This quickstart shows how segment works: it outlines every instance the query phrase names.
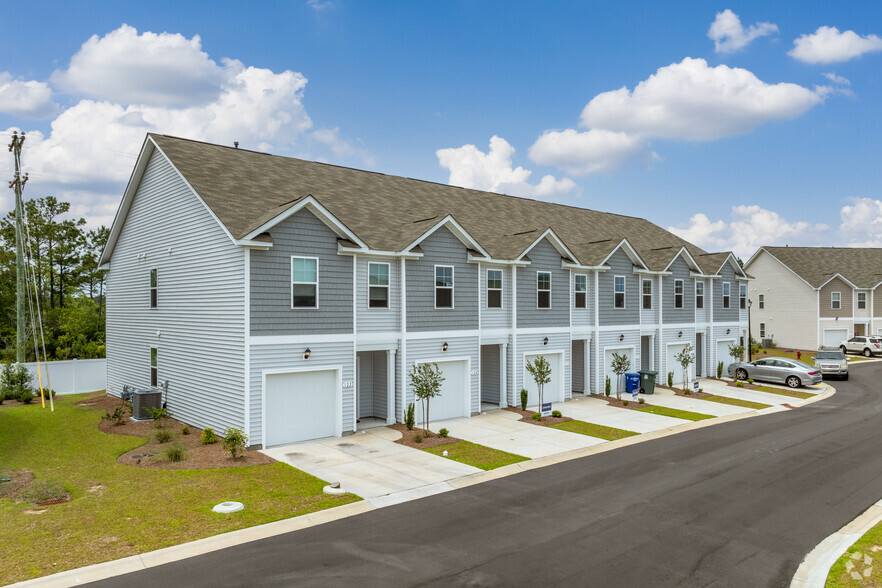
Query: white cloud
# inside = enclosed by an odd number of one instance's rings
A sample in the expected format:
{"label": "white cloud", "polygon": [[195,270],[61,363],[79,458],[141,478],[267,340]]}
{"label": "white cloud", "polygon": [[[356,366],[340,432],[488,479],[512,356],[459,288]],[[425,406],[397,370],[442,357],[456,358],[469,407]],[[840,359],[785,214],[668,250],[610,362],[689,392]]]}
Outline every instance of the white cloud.
{"label": "white cloud", "polygon": [[850,80],[833,72],[829,72],[827,73],[822,73],[822,75],[830,81],[838,86],[850,86],[851,84]]}
{"label": "white cloud", "polygon": [[842,242],[849,246],[860,247],[882,247],[882,201],[870,198],[855,198],[850,205],[843,206],[840,211],[841,224],[840,231]]}
{"label": "white cloud", "polygon": [[0,112],[26,119],[41,119],[50,117],[57,112],[58,106],[52,99],[52,91],[46,83],[35,81],[28,81],[14,80],[9,72],[0,72]]}
{"label": "white cloud", "polygon": [[557,179],[550,175],[544,176],[537,185],[528,182],[532,172],[521,167],[512,168],[512,160],[515,150],[505,139],[494,135],[490,140],[490,147],[487,153],[482,152],[474,145],[468,144],[458,148],[439,149],[435,152],[441,166],[449,170],[449,184],[475,189],[535,198],[551,198],[571,193],[575,190],[576,184],[569,178]]}
{"label": "white cloud", "polygon": [[336,156],[341,157],[358,156],[366,166],[372,166],[374,163],[374,159],[367,151],[364,147],[363,142],[359,140],[354,142],[344,138],[340,134],[339,126],[332,129],[323,128],[314,130],[310,136],[316,141],[330,148]]}
{"label": "white cloud", "polygon": [[717,14],[708,31],[708,37],[714,41],[716,53],[731,53],[742,49],[759,37],[770,35],[778,31],[777,25],[766,22],[758,22],[745,29],[742,24],[739,17],[729,8]]}
{"label": "white cloud", "polygon": [[307,0],[307,5],[315,11],[321,13],[327,11],[332,10],[337,6],[330,0]]}
{"label": "white cloud", "polygon": [[94,34],[72,58],[67,71],[56,71],[51,80],[61,89],[98,99],[127,104],[140,104],[171,107],[184,107],[208,103],[217,98],[229,73],[212,60],[201,49],[201,38],[195,34],[191,40],[180,34],[145,32],[141,34],[134,28],[125,24],[101,38]]}
{"label": "white cloud", "polygon": [[876,35],[866,35],[862,37],[853,31],[849,30],[841,32],[835,27],[821,26],[812,34],[803,34],[794,41],[794,47],[787,53],[793,58],[811,64],[824,64],[848,61],[868,53],[882,51],[882,38]]}
{"label": "white cloud", "polygon": [[659,160],[657,154],[647,150],[645,141],[625,133],[594,129],[582,132],[572,129],[566,129],[562,131],[545,131],[529,149],[529,158],[540,165],[554,165],[573,175],[586,175],[594,173],[615,171],[633,159],[641,158],[647,161]]}

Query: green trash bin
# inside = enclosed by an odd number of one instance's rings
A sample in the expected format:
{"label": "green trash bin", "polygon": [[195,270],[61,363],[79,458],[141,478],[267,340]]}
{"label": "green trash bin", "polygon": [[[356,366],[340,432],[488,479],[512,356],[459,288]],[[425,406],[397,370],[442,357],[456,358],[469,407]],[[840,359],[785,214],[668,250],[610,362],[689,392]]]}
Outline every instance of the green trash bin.
{"label": "green trash bin", "polygon": [[647,394],[653,394],[658,372],[646,370],[640,370],[638,372],[640,376],[640,393]]}

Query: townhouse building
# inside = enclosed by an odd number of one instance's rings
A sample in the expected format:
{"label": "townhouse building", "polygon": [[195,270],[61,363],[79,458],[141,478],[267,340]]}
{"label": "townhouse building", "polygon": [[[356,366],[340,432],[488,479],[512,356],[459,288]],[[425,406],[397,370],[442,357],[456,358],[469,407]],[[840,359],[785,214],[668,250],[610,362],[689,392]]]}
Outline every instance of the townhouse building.
{"label": "townhouse building", "polygon": [[441,397],[432,401],[432,420],[468,416],[482,410],[519,404],[521,388],[527,389],[531,406],[539,399],[524,365],[542,354],[552,365],[552,380],[545,388],[545,398],[560,403],[580,394],[602,393],[614,352],[628,355],[633,367],[673,373],[677,383],[685,377],[672,357],[691,343],[697,352],[689,376],[715,376],[717,362],[729,363],[728,346],[747,334],[746,296],[749,278],[731,253],[708,253],[644,219],[432,183],[165,136],[147,135],[100,260],[106,273],[108,392],[119,395],[123,385],[150,387],[168,380],[167,404],[176,417],[197,427],[242,426],[254,444],[266,446],[349,433],[371,424],[400,422],[413,396],[407,373],[415,363],[436,362],[445,376]]}

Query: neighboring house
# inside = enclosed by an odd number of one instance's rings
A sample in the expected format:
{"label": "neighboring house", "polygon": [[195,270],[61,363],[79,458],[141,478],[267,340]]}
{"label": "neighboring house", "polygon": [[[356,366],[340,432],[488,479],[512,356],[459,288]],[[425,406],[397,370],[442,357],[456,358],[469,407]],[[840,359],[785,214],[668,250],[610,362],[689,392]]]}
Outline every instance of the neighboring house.
{"label": "neighboring house", "polygon": [[770,339],[780,346],[815,350],[820,345],[838,347],[842,341],[852,337],[882,334],[882,291],[879,287],[882,282],[882,249],[870,248],[772,247],[764,245],[745,263],[745,268],[755,279],[750,285],[752,335],[757,340]]}
{"label": "neighboring house", "polygon": [[630,356],[633,371],[646,367],[684,379],[672,357],[690,343],[698,347],[691,374],[714,375],[718,360],[729,364],[728,347],[746,333],[747,321],[743,297],[748,278],[730,252],[709,254],[646,220],[151,134],[145,140],[100,261],[107,274],[108,392],[118,395],[124,384],[147,388],[168,379],[168,407],[177,418],[199,427],[243,426],[254,444],[267,446],[352,432],[371,422],[399,422],[413,397],[407,374],[414,363],[437,362],[445,376],[441,397],[432,401],[432,419],[469,416],[487,407],[516,405],[524,387],[535,405],[538,395],[524,365],[542,354],[552,363],[552,378],[544,397],[559,403],[577,393],[602,392],[614,351]]}

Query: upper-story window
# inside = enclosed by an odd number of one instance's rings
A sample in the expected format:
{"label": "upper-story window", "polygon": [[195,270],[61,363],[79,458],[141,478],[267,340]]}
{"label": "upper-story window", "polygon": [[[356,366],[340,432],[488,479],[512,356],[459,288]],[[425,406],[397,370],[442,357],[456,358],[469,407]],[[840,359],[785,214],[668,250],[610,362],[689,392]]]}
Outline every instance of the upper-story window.
{"label": "upper-story window", "polygon": [[625,308],[625,276],[614,276],[614,308]]}
{"label": "upper-story window", "polygon": [[435,308],[454,308],[454,266],[447,266],[437,265],[435,268]]}
{"label": "upper-story window", "polygon": [[372,262],[368,264],[368,288],[369,290],[368,303],[369,308],[389,308],[390,266],[388,263],[378,263]]}
{"label": "upper-story window", "polygon": [[503,271],[499,269],[487,269],[487,308],[502,308]]}
{"label": "upper-story window", "polygon": [[765,309],[765,298],[764,294],[760,294],[759,293],[758,298],[759,309]]}
{"label": "upper-story window", "polygon": [[722,308],[726,309],[730,308],[730,294],[731,294],[730,290],[731,284],[728,282],[722,282]]}
{"label": "upper-story window", "polygon": [[642,308],[646,310],[652,310],[652,279],[642,279]]}
{"label": "upper-story window", "polygon": [[318,258],[296,257],[292,257],[292,308],[318,308]]}
{"label": "upper-story window", "polygon": [[760,337],[763,338],[766,336],[766,327],[765,323],[761,322],[759,325],[760,333]]}
{"label": "upper-story window", "polygon": [[551,308],[551,272],[537,272],[537,308],[544,309]]}
{"label": "upper-story window", "polygon": [[155,388],[158,384],[158,349],[155,347],[150,347],[150,386]]}
{"label": "upper-story window", "polygon": [[860,291],[857,295],[857,308],[861,310],[866,309],[867,297],[866,293]]}
{"label": "upper-story window", "polygon": [[157,269],[150,269],[150,308],[156,308],[158,301],[158,284]]}
{"label": "upper-story window", "polygon": [[681,310],[684,306],[684,281],[681,279],[676,279],[674,282],[674,307]]}
{"label": "upper-story window", "polygon": [[739,307],[742,311],[747,308],[746,300],[747,302],[747,286],[742,283],[739,287]]}
{"label": "upper-story window", "polygon": [[587,308],[587,275],[581,274],[574,275],[574,304],[575,308]]}
{"label": "upper-story window", "polygon": [[698,281],[695,284],[695,305],[697,309],[704,309],[704,282]]}
{"label": "upper-story window", "polygon": [[841,309],[841,292],[831,292],[831,309],[836,310]]}

